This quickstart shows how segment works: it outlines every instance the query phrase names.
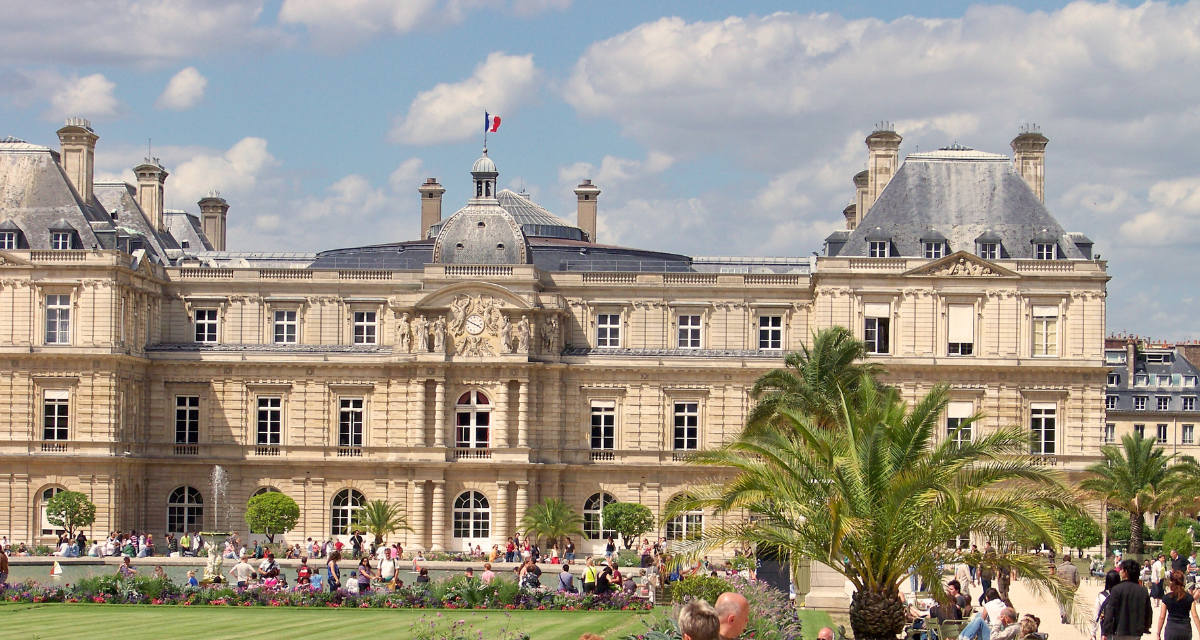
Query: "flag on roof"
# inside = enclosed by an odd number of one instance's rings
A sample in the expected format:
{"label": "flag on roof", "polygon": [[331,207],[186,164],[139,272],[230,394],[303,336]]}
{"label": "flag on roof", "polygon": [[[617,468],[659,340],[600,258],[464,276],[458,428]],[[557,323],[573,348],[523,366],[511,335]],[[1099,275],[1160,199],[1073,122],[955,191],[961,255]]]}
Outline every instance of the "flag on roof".
{"label": "flag on roof", "polygon": [[496,132],[501,124],[501,118],[498,116],[491,115],[485,112],[485,132]]}

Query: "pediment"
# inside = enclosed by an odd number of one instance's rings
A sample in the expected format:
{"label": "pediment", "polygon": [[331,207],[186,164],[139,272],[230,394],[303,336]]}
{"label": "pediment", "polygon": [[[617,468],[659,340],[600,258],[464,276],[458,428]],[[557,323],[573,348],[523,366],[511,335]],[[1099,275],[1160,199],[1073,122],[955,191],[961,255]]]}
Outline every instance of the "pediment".
{"label": "pediment", "polygon": [[910,276],[939,277],[1019,277],[1018,274],[965,251],[958,251],[941,259],[908,271],[903,275]]}
{"label": "pediment", "polygon": [[461,296],[466,296],[472,298],[485,297],[494,300],[501,308],[532,309],[530,305],[518,295],[505,287],[485,282],[474,281],[454,284],[434,291],[419,301],[414,306],[419,309],[443,309],[450,308],[453,302]]}
{"label": "pediment", "polygon": [[10,254],[4,252],[0,252],[0,266],[29,266],[33,263],[17,258]]}

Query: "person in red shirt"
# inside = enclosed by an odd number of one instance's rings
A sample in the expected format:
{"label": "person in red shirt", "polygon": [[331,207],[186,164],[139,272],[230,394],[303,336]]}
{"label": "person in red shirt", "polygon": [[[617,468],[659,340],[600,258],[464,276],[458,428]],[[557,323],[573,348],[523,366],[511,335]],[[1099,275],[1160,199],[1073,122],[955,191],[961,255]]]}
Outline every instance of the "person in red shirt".
{"label": "person in red shirt", "polygon": [[302,585],[307,585],[311,583],[311,570],[307,564],[307,558],[302,558],[300,567],[298,568],[297,577],[297,584]]}

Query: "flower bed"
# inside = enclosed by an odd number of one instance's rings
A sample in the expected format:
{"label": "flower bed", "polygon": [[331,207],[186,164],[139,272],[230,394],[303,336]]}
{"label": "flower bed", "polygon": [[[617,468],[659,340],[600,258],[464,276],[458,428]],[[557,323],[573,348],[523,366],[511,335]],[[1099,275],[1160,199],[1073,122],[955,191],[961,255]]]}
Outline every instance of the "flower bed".
{"label": "flower bed", "polygon": [[613,610],[636,611],[653,609],[650,603],[615,592],[604,595],[563,593],[546,589],[523,588],[510,581],[498,578],[489,586],[461,576],[433,583],[407,586],[394,592],[379,590],[366,594],[352,594],[342,590],[335,592],[257,587],[235,588],[227,586],[194,588],[179,586],[169,580],[144,577],[123,578],[114,575],[84,580],[75,585],[53,586],[33,583],[0,585],[0,601],[23,603],[41,603],[45,602],[185,606],[206,606],[358,608],[474,609],[524,610],[601,611]]}

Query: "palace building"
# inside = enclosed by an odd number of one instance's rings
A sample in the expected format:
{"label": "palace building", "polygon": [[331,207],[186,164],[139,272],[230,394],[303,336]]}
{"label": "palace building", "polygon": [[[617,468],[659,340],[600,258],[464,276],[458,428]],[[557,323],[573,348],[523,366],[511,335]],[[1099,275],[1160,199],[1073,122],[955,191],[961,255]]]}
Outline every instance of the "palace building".
{"label": "palace building", "polygon": [[[1018,422],[1033,430],[1033,453],[1070,472],[1094,460],[1105,433],[1105,262],[1093,257],[1087,237],[1064,230],[1042,204],[1045,136],[1029,130],[1013,140],[1014,158],[957,147],[900,156],[901,137],[885,125],[867,138],[868,170],[856,177],[845,229],[830,236],[822,256],[788,258],[698,257],[604,245],[597,236],[599,186],[580,183],[576,224],[554,215],[524,195],[497,188],[498,167],[485,151],[470,170],[474,196],[452,216],[442,217],[442,186],[433,178],[415,188],[421,200],[421,226],[412,239],[314,254],[226,252],[227,202],[215,192],[198,203],[199,215],[163,209],[169,172],[153,157],[136,167],[137,184],[93,182],[96,134],[86,120],[72,119],[59,131],[60,149],[0,139],[0,530],[14,540],[49,542],[55,532],[44,516],[45,501],[59,489],[85,491],[99,507],[93,534],[133,529],[157,534],[205,529],[245,530],[246,499],[262,491],[282,491],[302,505],[302,520],[287,541],[345,535],[355,510],[374,498],[403,504],[415,532],[397,534],[407,547],[453,550],[502,542],[532,506],[550,497],[563,499],[585,516],[585,553],[601,544],[600,508],[609,501],[638,501],[660,514],[671,500],[714,472],[685,465],[688,454],[734,437],[752,404],[752,383],[827,326],[849,326],[888,369],[888,379],[912,399],[943,380],[953,387],[946,428],[979,411],[986,414],[976,432]],[[700,531],[712,516],[698,511],[660,524],[660,534],[675,539]],[[211,477],[219,465],[228,477],[228,495],[214,495]]]}

